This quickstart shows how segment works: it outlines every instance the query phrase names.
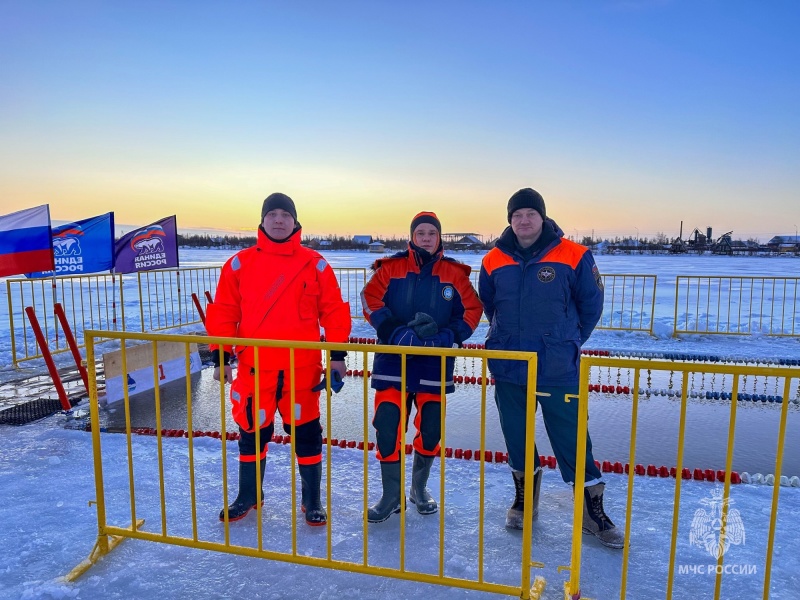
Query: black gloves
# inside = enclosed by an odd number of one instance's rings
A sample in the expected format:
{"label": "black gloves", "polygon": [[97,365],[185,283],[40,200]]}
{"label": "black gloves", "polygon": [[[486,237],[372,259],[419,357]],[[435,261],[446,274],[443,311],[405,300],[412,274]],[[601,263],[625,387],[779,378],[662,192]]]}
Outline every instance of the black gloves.
{"label": "black gloves", "polygon": [[408,327],[414,329],[414,331],[419,338],[427,338],[436,335],[439,330],[435,320],[429,315],[427,313],[417,312],[413,320],[409,321]]}
{"label": "black gloves", "polygon": [[[213,350],[211,353],[211,358],[212,362],[215,367],[220,367],[220,356],[218,350]],[[224,351],[223,363],[225,366],[230,365],[231,353]]]}

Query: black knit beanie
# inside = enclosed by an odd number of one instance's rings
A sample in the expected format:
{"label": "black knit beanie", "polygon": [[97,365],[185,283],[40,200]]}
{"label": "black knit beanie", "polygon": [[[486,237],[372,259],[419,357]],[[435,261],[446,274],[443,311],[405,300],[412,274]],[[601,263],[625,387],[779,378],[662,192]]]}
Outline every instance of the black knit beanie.
{"label": "black knit beanie", "polygon": [[265,215],[270,211],[276,209],[282,209],[289,213],[296,222],[297,220],[297,213],[294,203],[290,197],[282,193],[272,193],[263,202],[261,214],[261,220],[263,221]]}
{"label": "black knit beanie", "polygon": [[530,208],[536,210],[541,216],[544,221],[546,218],[546,211],[544,199],[539,193],[531,188],[523,188],[512,195],[508,202],[507,209],[507,214],[508,222],[511,223],[512,214],[517,210],[524,208]]}
{"label": "black knit beanie", "polygon": [[441,224],[436,214],[432,212],[419,212],[412,220],[410,228],[410,233],[413,241],[414,231],[418,225],[425,223],[434,225],[440,237],[441,237]]}

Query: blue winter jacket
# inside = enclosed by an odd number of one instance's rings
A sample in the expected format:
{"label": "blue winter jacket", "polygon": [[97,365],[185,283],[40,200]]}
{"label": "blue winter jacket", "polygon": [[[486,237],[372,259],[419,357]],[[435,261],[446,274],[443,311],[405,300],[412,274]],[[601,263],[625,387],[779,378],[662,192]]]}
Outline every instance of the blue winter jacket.
{"label": "blue winter jacket", "polygon": [[[490,327],[486,343],[486,349],[533,351],[538,353],[537,386],[572,386],[579,382],[580,347],[589,337],[601,317],[604,295],[602,279],[591,253],[587,248],[563,238],[563,233],[550,218],[544,222],[542,235],[548,238],[543,247],[526,261],[516,243],[516,237],[511,228],[506,228],[493,249],[484,256],[479,281],[479,293]],[[489,367],[495,379],[520,385],[527,384],[527,366],[523,361],[489,360]]]}
{"label": "blue winter jacket", "polygon": [[[408,324],[418,312],[426,313],[434,319],[440,333],[436,346],[449,347],[461,343],[472,335],[480,320],[482,310],[481,303],[469,280],[470,267],[442,255],[441,248],[428,262],[424,262],[419,253],[412,248],[376,262],[373,266],[374,272],[362,291],[361,298],[364,316],[375,329],[380,344],[391,344],[408,332]],[[406,388],[408,392],[422,392],[441,394],[441,358],[433,356],[408,355],[406,367]],[[397,354],[376,353],[373,365],[371,386],[375,389],[401,388],[401,356]],[[454,358],[446,358],[445,393],[453,392]]]}

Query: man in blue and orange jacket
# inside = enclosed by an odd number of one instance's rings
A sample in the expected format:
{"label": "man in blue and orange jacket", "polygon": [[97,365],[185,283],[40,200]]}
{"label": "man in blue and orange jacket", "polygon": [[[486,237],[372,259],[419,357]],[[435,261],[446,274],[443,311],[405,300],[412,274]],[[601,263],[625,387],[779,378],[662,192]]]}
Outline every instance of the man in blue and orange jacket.
{"label": "man in blue and orange jacket", "polygon": [[[376,331],[380,343],[406,346],[455,348],[471,336],[479,322],[482,311],[480,301],[469,280],[470,267],[444,256],[441,240],[441,224],[434,212],[420,212],[411,221],[409,248],[389,258],[375,261],[374,272],[362,291],[363,314]],[[412,405],[416,405],[414,453],[410,499],[421,514],[434,514],[439,509],[426,488],[432,462],[439,451],[441,428],[442,377],[444,376],[445,394],[453,391],[454,358],[446,358],[445,373],[441,372],[441,357],[408,355],[406,359],[406,389],[401,391],[401,354],[375,353],[370,386],[376,389],[373,425],[376,429],[377,457],[381,464],[383,494],[380,501],[368,509],[368,522],[382,522],[402,509],[405,497],[400,488],[401,447]],[[405,414],[405,422],[401,424],[401,414]]]}
{"label": "man in blue and orange jacket", "polygon": [[[590,251],[585,247],[563,238],[563,233],[553,220],[547,218],[545,204],[541,195],[530,187],[515,192],[508,202],[507,215],[509,225],[483,259],[479,282],[479,293],[490,327],[486,343],[486,349],[537,352],[537,403],[542,406],[543,420],[564,481],[574,485],[575,478],[578,402],[567,402],[566,395],[578,394],[580,351],[601,317],[604,294],[602,278]],[[507,514],[506,527],[521,530],[524,505],[524,485],[527,397],[527,365],[520,361],[492,359],[488,363],[495,381],[495,398],[515,483],[516,498]],[[606,515],[602,504],[604,485],[601,472],[594,463],[591,441],[587,434],[583,526],[584,531],[596,535],[605,546],[622,548],[625,537]],[[534,450],[533,518],[537,518],[541,475],[538,451]]]}
{"label": "man in blue and orange jacket", "polygon": [[[274,192],[263,203],[257,245],[238,252],[223,265],[213,304],[208,307],[206,325],[209,335],[229,337],[319,342],[321,325],[324,329],[327,342],[348,342],[351,325],[349,304],[344,302],[333,270],[319,253],[300,245],[301,230],[293,200],[284,194]],[[291,390],[294,385],[295,446],[302,486],[302,507],[307,524],[314,526],[326,525],[327,516],[320,499],[322,441],[318,390],[322,371],[321,350],[294,349],[294,370],[290,368],[290,351],[286,348],[259,348],[258,353],[259,391],[256,395],[256,351],[250,345],[224,348],[224,381],[231,381],[230,354],[236,352],[239,370],[231,388],[232,415],[240,430],[239,451],[239,494],[227,510],[229,522],[243,518],[257,503],[256,466],[258,461],[263,482],[267,445],[273,434],[275,409],[280,412],[285,432],[291,433]],[[331,369],[345,375],[344,351],[331,353]],[[219,351],[214,351],[216,380],[220,378]],[[256,425],[260,428],[260,448],[256,450],[255,437]],[[220,520],[224,522],[226,509],[220,511]]]}

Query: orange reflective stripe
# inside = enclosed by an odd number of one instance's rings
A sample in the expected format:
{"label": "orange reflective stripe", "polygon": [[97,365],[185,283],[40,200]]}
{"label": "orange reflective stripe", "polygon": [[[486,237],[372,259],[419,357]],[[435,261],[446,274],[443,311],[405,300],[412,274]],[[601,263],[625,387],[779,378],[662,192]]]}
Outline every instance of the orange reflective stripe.
{"label": "orange reflective stripe", "polygon": [[585,253],[587,248],[569,240],[562,239],[560,243],[544,256],[539,262],[554,262],[569,265],[572,269],[576,268]]}
{"label": "orange reflective stripe", "polygon": [[321,454],[309,457],[305,457],[297,456],[297,461],[298,465],[311,465],[316,464],[321,462]]}
{"label": "orange reflective stripe", "polygon": [[486,271],[487,275],[491,275],[493,271],[504,266],[515,265],[517,264],[514,258],[496,248],[492,248],[485,256],[482,262],[483,267]]}
{"label": "orange reflective stripe", "polygon": [[[239,462],[246,463],[255,462],[256,460],[255,455],[249,455],[239,454]],[[268,449],[267,445],[265,445],[260,457],[261,460],[265,459],[267,454]]]}

